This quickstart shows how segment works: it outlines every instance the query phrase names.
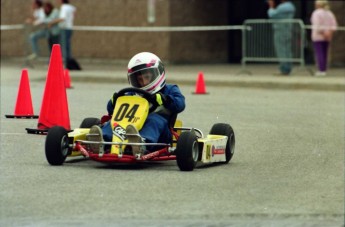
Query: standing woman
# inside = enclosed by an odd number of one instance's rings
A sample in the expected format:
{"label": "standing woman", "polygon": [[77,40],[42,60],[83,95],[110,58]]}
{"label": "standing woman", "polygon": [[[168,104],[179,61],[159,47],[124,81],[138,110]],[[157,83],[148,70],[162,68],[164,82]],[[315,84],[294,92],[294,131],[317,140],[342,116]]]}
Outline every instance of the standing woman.
{"label": "standing woman", "polygon": [[64,64],[67,65],[68,59],[69,61],[72,57],[71,52],[71,40],[73,32],[72,28],[73,28],[74,19],[76,10],[76,7],[70,4],[68,0],[57,0],[59,5],[60,5],[60,9],[59,18],[51,22],[50,25],[51,26],[57,23],[59,24],[60,30],[60,41],[62,48],[62,53],[64,61]]}
{"label": "standing woman", "polygon": [[334,14],[330,11],[329,4],[327,0],[315,0],[315,9],[313,12],[311,17],[312,31],[311,37],[313,44],[315,55],[316,62],[319,70],[315,74],[315,76],[326,76],[327,65],[328,57],[328,53],[329,45],[331,41],[333,36],[333,32],[337,29],[337,23]]}

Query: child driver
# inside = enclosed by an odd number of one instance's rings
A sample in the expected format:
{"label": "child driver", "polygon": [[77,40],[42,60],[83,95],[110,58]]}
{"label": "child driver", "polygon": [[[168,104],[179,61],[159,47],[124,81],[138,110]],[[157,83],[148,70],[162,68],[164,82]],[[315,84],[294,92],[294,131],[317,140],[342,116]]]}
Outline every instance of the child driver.
{"label": "child driver", "polygon": [[[185,99],[177,85],[171,84],[166,84],[166,78],[164,66],[159,58],[154,54],[147,52],[143,52],[135,55],[128,63],[128,80],[131,86],[141,89],[150,93],[159,105],[155,111],[149,114],[141,130],[137,130],[134,125],[128,125],[126,129],[126,134],[137,136],[127,136],[129,142],[162,143],[172,143],[172,135],[169,126],[169,122],[171,117],[181,112],[185,109]],[[97,134],[106,141],[112,141],[113,132],[109,121],[101,128],[98,126],[94,126],[90,129],[90,133]],[[107,105],[107,110],[109,115],[112,115],[115,105],[112,98]],[[142,152],[142,148],[133,145],[132,149],[133,155]],[[97,147],[94,152],[99,152],[100,147]],[[152,151],[152,148],[147,147],[147,150]]]}

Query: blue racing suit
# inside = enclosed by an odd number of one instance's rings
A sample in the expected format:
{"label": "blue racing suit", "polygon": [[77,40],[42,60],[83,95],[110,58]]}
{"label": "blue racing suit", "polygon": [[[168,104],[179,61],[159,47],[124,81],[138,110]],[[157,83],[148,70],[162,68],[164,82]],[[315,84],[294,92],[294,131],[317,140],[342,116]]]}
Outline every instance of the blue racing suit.
{"label": "blue racing suit", "polygon": [[[145,142],[150,143],[170,143],[172,140],[172,135],[170,131],[169,125],[170,117],[181,112],[185,109],[185,99],[177,85],[166,84],[159,92],[166,97],[166,101],[153,112],[149,114],[142,128],[139,132],[141,136],[145,139]],[[103,137],[105,141],[112,141],[113,132],[109,121],[102,126]],[[107,110],[109,115],[113,115],[114,105],[111,98],[107,105]],[[149,151],[150,149],[148,146],[147,148]]]}

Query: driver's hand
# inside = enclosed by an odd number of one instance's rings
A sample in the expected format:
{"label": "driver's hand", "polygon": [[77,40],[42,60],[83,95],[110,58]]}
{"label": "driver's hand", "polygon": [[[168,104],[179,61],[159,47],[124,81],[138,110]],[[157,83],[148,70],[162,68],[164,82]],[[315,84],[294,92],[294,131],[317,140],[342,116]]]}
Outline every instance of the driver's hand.
{"label": "driver's hand", "polygon": [[160,106],[160,105],[164,105],[166,103],[167,99],[165,95],[159,92],[160,93],[153,94],[152,97],[155,101],[156,99],[157,104]]}

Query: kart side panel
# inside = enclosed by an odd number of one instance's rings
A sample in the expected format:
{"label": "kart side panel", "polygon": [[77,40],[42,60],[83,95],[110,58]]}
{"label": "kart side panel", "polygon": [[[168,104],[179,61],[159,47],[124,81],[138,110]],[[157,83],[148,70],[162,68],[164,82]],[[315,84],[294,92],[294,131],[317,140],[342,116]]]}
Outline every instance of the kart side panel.
{"label": "kart side panel", "polygon": [[198,142],[203,144],[202,154],[201,161],[203,163],[224,162],[226,160],[225,151],[228,138],[227,136],[217,135],[207,135],[207,137],[198,139]]}
{"label": "kart side panel", "polygon": [[[67,134],[70,139],[70,143],[74,143],[73,144],[78,140],[86,140],[86,135],[89,133],[90,129],[88,128],[77,128]],[[68,156],[78,156],[82,155],[80,151],[78,151],[72,150],[70,155]]]}
{"label": "kart side panel", "polygon": [[71,138],[73,138],[73,143],[77,140],[86,140],[86,135],[89,133],[90,129],[88,128],[77,128],[73,130],[74,131],[68,133],[68,137]]}

